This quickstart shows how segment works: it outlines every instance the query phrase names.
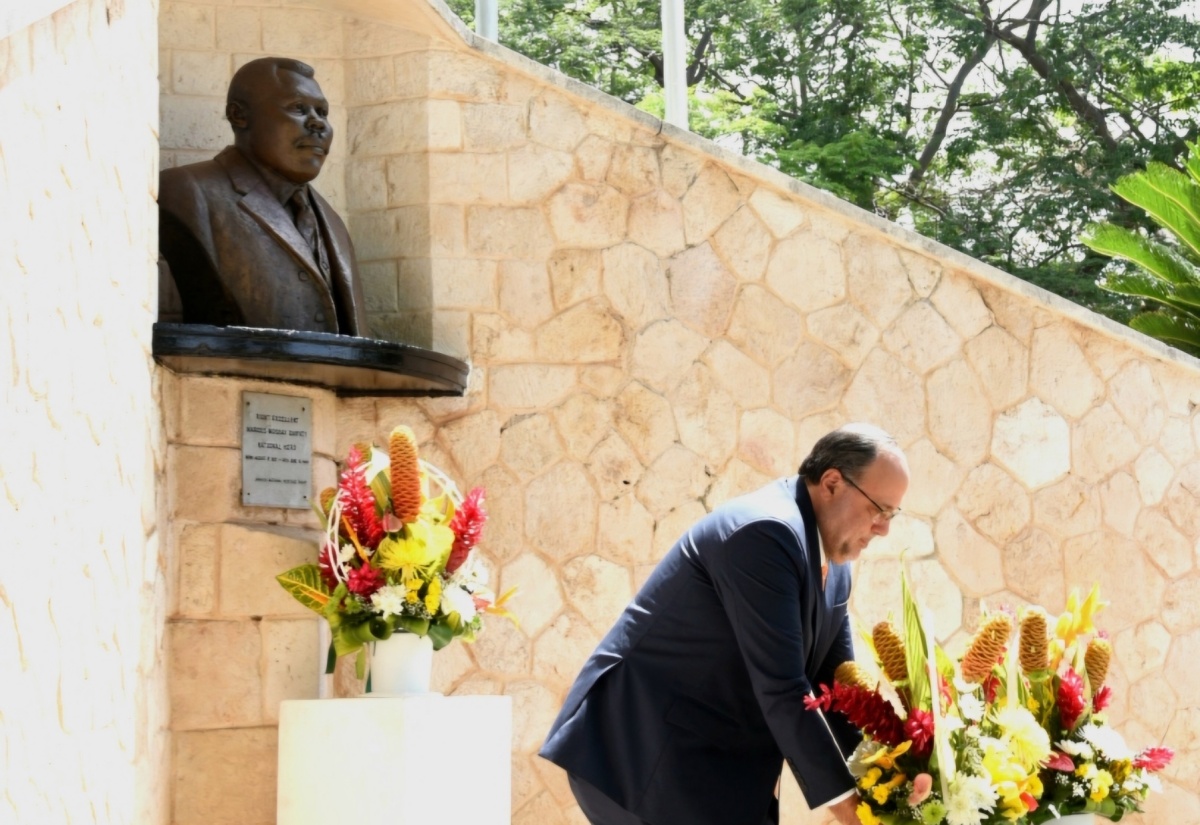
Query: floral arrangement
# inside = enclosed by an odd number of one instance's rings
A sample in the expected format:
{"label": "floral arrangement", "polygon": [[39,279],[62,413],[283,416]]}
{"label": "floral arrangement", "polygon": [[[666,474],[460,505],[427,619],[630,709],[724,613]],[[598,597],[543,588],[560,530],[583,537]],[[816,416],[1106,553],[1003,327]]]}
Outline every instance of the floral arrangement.
{"label": "floral arrangement", "polygon": [[482,628],[484,612],[515,618],[504,606],[515,587],[497,599],[487,585],[488,573],[475,551],[486,519],[483,488],[475,487],[464,497],[440,470],[419,458],[413,430],[402,425],[392,430],[386,451],[365,442],[351,446],[336,488],[323,490],[315,507],[325,529],[315,563],[301,565],[276,577],[298,601],[328,619],[332,635],[329,671],[336,657],[357,652],[357,676],[364,677],[364,644],[389,638],[393,632],[407,632],[429,637],[436,651],[458,637],[471,642]]}
{"label": "floral arrangement", "polygon": [[1082,602],[1075,591],[1052,628],[1042,607],[1028,607],[1018,617],[1004,610],[986,612],[964,655],[956,662],[934,643],[905,579],[902,583],[904,618],[901,632],[889,620],[876,625],[866,640],[884,677],[877,686],[855,661],[837,668],[834,685],[820,685],[820,695],[808,698],[808,707],[843,713],[865,736],[849,760],[861,800],[856,812],[862,825],[995,825],[999,823],[1030,825],[1077,813],[1092,813],[1115,821],[1139,808],[1150,790],[1160,790],[1155,774],[1174,757],[1171,748],[1151,747],[1135,753],[1107,723],[1102,712],[1112,697],[1105,681],[1112,645],[1094,626],[1094,616],[1102,607],[1096,587]]}

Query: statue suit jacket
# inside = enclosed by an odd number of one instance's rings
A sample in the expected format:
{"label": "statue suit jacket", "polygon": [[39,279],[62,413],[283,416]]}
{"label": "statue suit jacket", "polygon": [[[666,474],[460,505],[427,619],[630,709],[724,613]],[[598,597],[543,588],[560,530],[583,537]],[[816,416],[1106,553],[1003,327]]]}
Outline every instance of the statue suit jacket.
{"label": "statue suit jacket", "polygon": [[835,667],[854,657],[847,608],[851,585],[849,565],[831,566],[823,593],[816,523],[807,489],[793,476],[731,501],[699,521],[670,550],[583,667],[539,754],[605,793],[625,809],[653,825],[762,825],[775,805],[774,788],[784,759],[790,765],[811,808],[820,806],[855,787],[845,761],[860,737],[843,717],[805,709],[803,699],[817,683],[831,683]]}
{"label": "statue suit jacket", "polygon": [[296,228],[291,212],[277,199],[253,165],[232,145],[211,160],[163,171],[160,178],[160,250],[168,264],[181,297],[184,323],[247,326],[361,335],[366,333],[365,310],[352,244],[345,225],[329,204],[310,186],[309,190],[322,232],[330,268],[329,286],[319,271],[313,253]]}

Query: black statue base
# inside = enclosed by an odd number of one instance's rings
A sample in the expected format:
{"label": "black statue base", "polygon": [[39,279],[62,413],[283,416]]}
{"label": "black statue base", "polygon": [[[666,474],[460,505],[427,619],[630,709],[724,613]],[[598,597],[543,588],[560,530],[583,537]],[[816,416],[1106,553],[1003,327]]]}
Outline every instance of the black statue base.
{"label": "black statue base", "polygon": [[222,327],[192,324],[156,323],[153,329],[152,350],[155,360],[175,373],[232,376],[318,386],[332,390],[341,396],[463,396],[469,376],[469,365],[457,359],[414,346],[373,339],[327,333],[241,327]]}

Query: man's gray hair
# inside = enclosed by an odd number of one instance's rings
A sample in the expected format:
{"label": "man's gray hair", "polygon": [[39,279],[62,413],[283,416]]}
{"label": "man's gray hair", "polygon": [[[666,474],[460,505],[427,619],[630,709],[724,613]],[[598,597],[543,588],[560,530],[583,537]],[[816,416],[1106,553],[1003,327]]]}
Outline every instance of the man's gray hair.
{"label": "man's gray hair", "polygon": [[249,106],[252,87],[256,78],[264,75],[276,80],[280,71],[289,71],[311,79],[316,75],[312,66],[296,59],[272,56],[253,59],[242,66],[234,73],[227,91],[226,112],[233,105]]}
{"label": "man's gray hair", "polygon": [[878,457],[880,450],[898,451],[898,445],[894,438],[882,429],[870,424],[856,423],[844,425],[820,438],[800,466],[799,473],[806,482],[817,484],[828,469],[837,469],[854,479]]}

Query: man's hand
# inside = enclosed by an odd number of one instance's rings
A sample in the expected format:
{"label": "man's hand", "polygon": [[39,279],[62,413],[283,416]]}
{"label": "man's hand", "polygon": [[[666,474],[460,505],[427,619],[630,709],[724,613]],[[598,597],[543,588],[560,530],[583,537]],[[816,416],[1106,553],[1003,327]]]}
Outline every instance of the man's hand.
{"label": "man's hand", "polygon": [[834,816],[841,825],[861,825],[861,824],[855,812],[860,800],[856,793],[844,799],[827,807],[829,811]]}

